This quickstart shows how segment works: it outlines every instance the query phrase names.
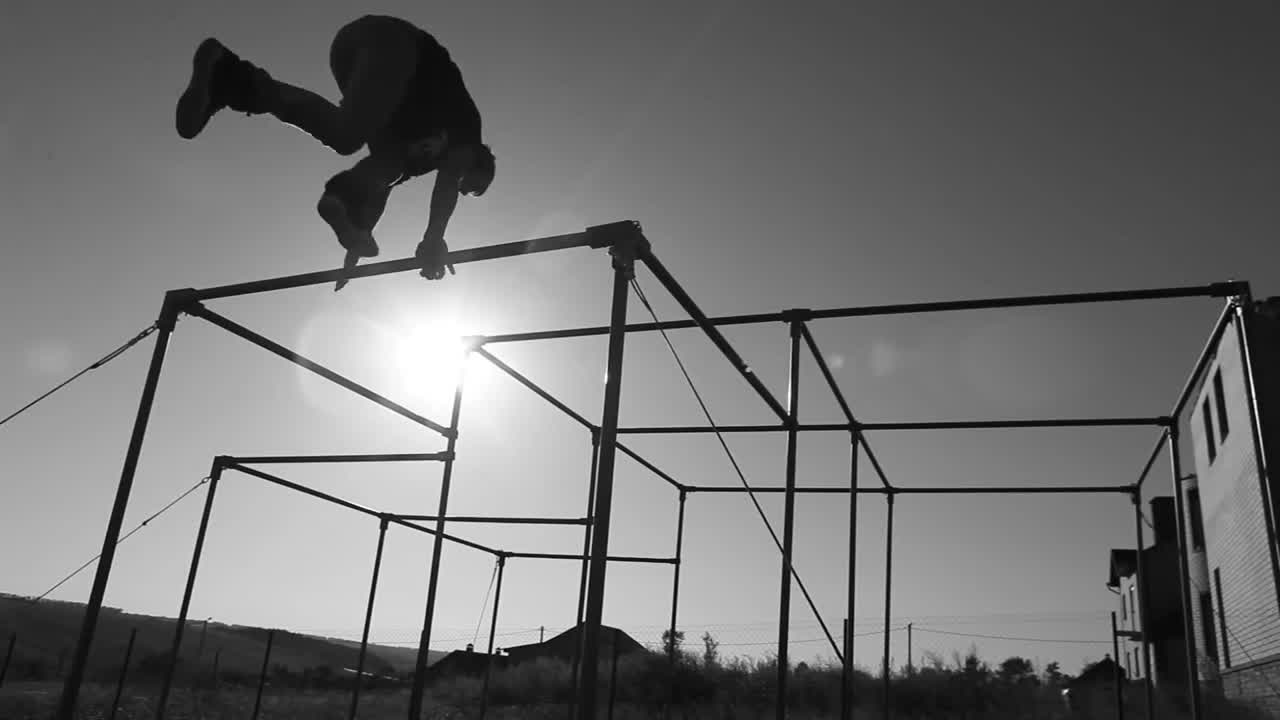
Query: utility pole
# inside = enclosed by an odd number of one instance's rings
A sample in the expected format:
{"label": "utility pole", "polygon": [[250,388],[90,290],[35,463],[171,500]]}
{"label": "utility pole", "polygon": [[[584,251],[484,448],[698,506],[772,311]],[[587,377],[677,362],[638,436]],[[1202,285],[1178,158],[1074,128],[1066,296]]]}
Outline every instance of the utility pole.
{"label": "utility pole", "polygon": [[907,629],[907,675],[910,676],[913,674],[912,651],[912,630],[913,624],[908,622]]}
{"label": "utility pole", "polygon": [[541,645],[545,640],[545,625],[540,626],[540,637],[539,642]]}

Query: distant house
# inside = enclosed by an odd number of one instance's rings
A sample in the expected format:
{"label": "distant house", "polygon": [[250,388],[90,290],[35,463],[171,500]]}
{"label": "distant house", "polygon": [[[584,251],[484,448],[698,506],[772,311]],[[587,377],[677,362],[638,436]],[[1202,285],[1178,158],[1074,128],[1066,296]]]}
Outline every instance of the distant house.
{"label": "distant house", "polygon": [[475,652],[472,645],[468,644],[464,650],[457,650],[450,652],[429,666],[426,672],[426,683],[431,684],[446,678],[463,676],[470,677],[479,677],[483,675],[491,662],[495,671],[507,666],[508,659],[500,654],[491,655],[487,653]]}
{"label": "distant house", "polygon": [[1186,686],[1185,642],[1179,588],[1176,515],[1173,497],[1154,497],[1150,503],[1150,515],[1154,529],[1152,545],[1142,550],[1145,592],[1137,583],[1138,552],[1132,549],[1112,549],[1107,586],[1118,595],[1117,626],[1120,633],[1120,655],[1116,660],[1129,678],[1138,679],[1145,677],[1142,637],[1144,633],[1151,649],[1152,683],[1174,689]]}
{"label": "distant house", "polygon": [[[1069,709],[1085,710],[1114,702],[1117,663],[1108,655],[1102,660],[1087,666],[1078,676],[1069,680],[1062,694]],[[1128,678],[1122,666],[1119,670],[1121,682]]]}
{"label": "distant house", "polygon": [[[1280,718],[1280,701],[1272,688],[1280,685],[1280,572],[1277,562],[1276,523],[1280,490],[1272,465],[1280,461],[1280,301],[1275,298],[1239,307],[1223,334],[1210,347],[1210,355],[1181,424],[1188,427],[1195,476],[1185,484],[1185,505],[1188,511],[1187,543],[1199,565],[1191,573],[1197,649],[1203,657],[1202,676],[1218,681],[1227,698],[1250,701]],[[1241,344],[1242,322],[1249,332],[1247,354]],[[1217,679],[1203,670],[1216,670]]]}
{"label": "distant house", "polygon": [[[542,642],[505,648],[509,661],[513,665],[541,658],[557,658],[571,663],[577,649],[582,625],[579,625]],[[615,628],[601,625],[599,657],[603,660],[611,658],[616,644],[619,656],[646,651],[644,647],[624,632]]]}

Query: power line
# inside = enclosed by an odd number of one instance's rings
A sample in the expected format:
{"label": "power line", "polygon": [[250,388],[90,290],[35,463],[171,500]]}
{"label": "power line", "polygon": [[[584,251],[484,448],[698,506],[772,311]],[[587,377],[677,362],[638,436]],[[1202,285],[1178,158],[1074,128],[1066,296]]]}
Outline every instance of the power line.
{"label": "power line", "polygon": [[[754,506],[780,553],[784,552],[783,545],[764,511],[719,428],[716,424],[706,404],[657,315],[634,276],[630,282],[638,297],[658,326],[661,336],[671,353],[702,411]],[[790,558],[787,558],[787,570],[795,579],[798,586],[826,636],[837,658],[843,659],[840,649],[818,610],[812,598]]]}
{"label": "power line", "polygon": [[[171,508],[211,479],[206,477],[181,494],[158,511],[145,519],[125,535],[121,536],[115,543],[115,547],[122,543],[149,523]],[[100,552],[32,601],[37,602],[43,599],[96,561],[102,556]]]}
{"label": "power line", "polygon": [[52,388],[4,418],[0,422],[0,426],[10,421],[90,371],[103,366],[129,349],[158,329],[158,324],[152,324],[119,347]]}
{"label": "power line", "polygon": [[914,630],[946,635],[1010,641],[1077,644],[1109,645],[1110,641],[1102,640],[1056,639],[1016,637],[947,631],[914,626]]}

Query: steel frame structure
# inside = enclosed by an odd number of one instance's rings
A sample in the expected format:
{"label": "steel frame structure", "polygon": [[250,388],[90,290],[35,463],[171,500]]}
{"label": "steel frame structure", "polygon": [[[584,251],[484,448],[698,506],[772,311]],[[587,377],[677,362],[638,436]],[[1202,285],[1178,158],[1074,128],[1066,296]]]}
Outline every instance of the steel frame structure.
{"label": "steel frame structure", "polygon": [[[409,708],[410,720],[419,718],[441,554],[445,540],[493,555],[501,570],[509,558],[569,559],[582,562],[577,614],[581,641],[573,678],[577,718],[594,720],[606,569],[608,562],[653,562],[673,565],[670,630],[676,630],[686,500],[690,494],[783,493],[785,497],[779,592],[776,717],[786,718],[791,579],[796,496],[810,494],[847,494],[850,502],[847,617],[855,617],[857,513],[860,494],[884,495],[887,508],[883,667],[883,714],[891,717],[889,626],[892,603],[893,518],[896,496],[919,494],[1121,494],[1133,503],[1137,548],[1144,547],[1140,488],[1167,447],[1177,509],[1179,572],[1186,638],[1192,638],[1185,524],[1177,421],[1234,313],[1242,316],[1249,297],[1248,283],[1233,281],[1196,286],[819,309],[795,309],[776,313],[708,317],[653,253],[637,222],[625,221],[591,227],[582,232],[451,252],[447,260],[452,265],[577,247],[609,248],[613,279],[609,325],[472,337],[466,347],[588,430],[592,441],[591,469],[585,518],[502,518],[449,516],[447,505],[459,426],[463,385],[456,387],[449,424],[434,422],[205,307],[205,301],[420,269],[420,262],[411,258],[209,288],[172,290],[165,295],[157,324],[158,330],[72,664],[61,695],[58,718],[72,719],[170,338],[179,314],[199,317],[335,383],[441,436],[447,442],[443,452],[426,454],[215,457],[172,649],[175,662],[218,482],[225,470],[235,470],[378,519],[379,533],[360,655],[362,665],[386,532],[391,524],[434,536],[424,622]],[[856,419],[807,323],[823,319],[1194,297],[1229,299],[1171,414],[1147,417],[911,422],[866,422]],[[1163,430],[1136,484],[1087,486],[899,487],[890,483],[866,436],[877,431],[1155,426]],[[776,424],[711,427],[620,427],[618,421],[625,339],[628,333],[699,327],[779,420]],[[785,485],[753,488],[684,485],[619,441],[619,435],[711,433],[787,433]],[[292,482],[252,466],[325,462],[442,462],[443,472],[438,511],[435,515],[400,515],[367,508]],[[608,335],[607,369],[602,420],[594,424],[490,352],[490,344]],[[627,455],[678,491],[676,551],[673,558],[614,557],[608,554],[614,475],[618,452]],[[446,533],[446,521],[580,524],[585,527],[582,554],[526,553],[495,549]],[[790,367],[787,404],[780,403],[720,332],[722,326],[783,322],[789,329]],[[797,438],[800,432],[847,432],[850,439],[849,487],[801,487],[796,485]],[[627,324],[629,289],[636,261],[643,263],[691,317],[687,320]],[[806,346],[845,417],[844,424],[799,423],[800,355]],[[836,654],[843,664],[842,717],[853,717],[853,633],[847,629]],[[859,465],[864,454],[880,482],[880,487],[859,486]],[[1150,647],[1143,636],[1148,718],[1151,711]],[[1190,682],[1191,717],[1201,717],[1198,683]],[[162,717],[175,663],[171,662],[157,713]],[[1195,643],[1187,643],[1189,677],[1196,678]],[[1137,572],[1140,589],[1145,570],[1139,552]],[[351,712],[358,702],[358,682]]]}

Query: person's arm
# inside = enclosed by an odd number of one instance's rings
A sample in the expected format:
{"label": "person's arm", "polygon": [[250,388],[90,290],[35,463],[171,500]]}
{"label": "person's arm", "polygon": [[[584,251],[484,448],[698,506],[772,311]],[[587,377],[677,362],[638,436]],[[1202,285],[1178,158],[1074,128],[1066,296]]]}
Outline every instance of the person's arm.
{"label": "person's arm", "polygon": [[[442,259],[447,252],[445,236],[448,224],[457,205],[461,179],[472,161],[470,148],[448,150],[437,170],[430,201],[430,217],[417,255],[435,266],[424,266],[423,275],[433,279],[443,277]],[[450,265],[449,272],[455,272]]]}

